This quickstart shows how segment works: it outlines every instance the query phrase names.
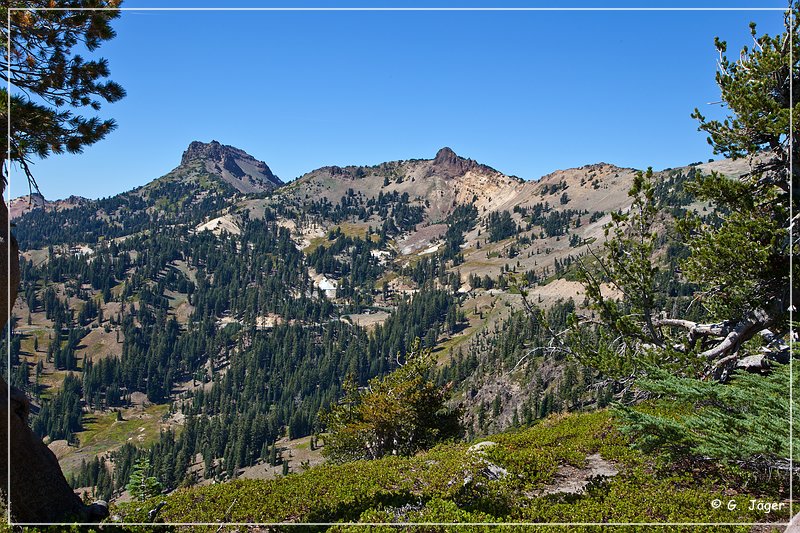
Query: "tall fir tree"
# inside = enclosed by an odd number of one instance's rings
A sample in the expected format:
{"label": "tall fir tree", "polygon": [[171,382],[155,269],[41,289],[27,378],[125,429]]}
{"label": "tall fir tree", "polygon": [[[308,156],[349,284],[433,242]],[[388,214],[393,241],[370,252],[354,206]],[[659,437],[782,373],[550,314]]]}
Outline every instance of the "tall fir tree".
{"label": "tall fir tree", "polygon": [[126,488],[134,500],[143,501],[160,493],[161,491],[161,485],[157,478],[149,475],[150,467],[150,461],[145,457],[141,457],[134,465]]}

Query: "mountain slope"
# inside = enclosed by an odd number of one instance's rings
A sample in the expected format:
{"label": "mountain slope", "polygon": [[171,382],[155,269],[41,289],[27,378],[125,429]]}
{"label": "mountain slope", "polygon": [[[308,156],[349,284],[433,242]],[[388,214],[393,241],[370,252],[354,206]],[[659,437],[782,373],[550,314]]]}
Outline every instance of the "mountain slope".
{"label": "mountain slope", "polygon": [[457,155],[448,147],[439,150],[433,159],[421,159],[393,161],[371,166],[323,167],[305,174],[283,189],[282,193],[298,201],[325,198],[335,205],[350,189],[368,199],[382,194],[407,193],[414,204],[424,206],[426,220],[430,222],[440,222],[448,215],[456,204],[473,203],[480,209],[492,210],[512,197],[515,191],[525,183],[522,179],[505,175],[490,167]]}
{"label": "mountain slope", "polygon": [[[658,467],[660,458],[629,449],[629,442],[614,427],[606,410],[587,414],[557,415],[517,432],[493,435],[471,445],[464,443],[446,443],[411,458],[393,457],[335,465],[326,464],[306,469],[292,461],[289,476],[270,480],[238,479],[225,483],[179,490],[170,495],[118,506],[114,511],[118,522],[149,522],[148,511],[158,509],[156,522],[213,522],[224,516],[229,522],[272,523],[314,522],[319,523],[352,522],[378,523],[369,530],[396,531],[389,523],[485,523],[485,527],[473,526],[469,530],[491,531],[491,523],[562,523],[615,521],[624,523],[681,522],[718,523],[779,522],[789,517],[785,504],[779,511],[768,514],[750,507],[751,500],[775,498],[756,487],[741,487],[733,476],[700,476],[682,469]],[[320,526],[315,531],[362,531],[363,526]],[[722,498],[737,505],[715,509],[709,502]],[[711,525],[691,531],[720,531],[719,526]],[[433,525],[418,528],[438,532],[442,527]],[[749,531],[748,525],[733,531]],[[527,525],[524,531],[539,531]]]}
{"label": "mountain slope", "polygon": [[145,230],[152,224],[186,224],[197,226],[222,209],[233,205],[247,195],[268,193],[282,184],[265,163],[257,160],[242,150],[213,141],[209,143],[193,141],[183,154],[179,165],[168,173],[144,185],[108,198],[91,200],[75,197],[52,202],[36,195],[32,203],[26,196],[11,201],[11,208],[17,224],[16,234],[22,248],[39,248],[54,244],[94,243],[101,239],[118,238]]}
{"label": "mountain slope", "polygon": [[[569,312],[583,303],[582,287],[574,277],[575,263],[590,242],[601,245],[604,221],[631,204],[627,191],[636,171],[603,163],[555,172],[535,182],[524,182],[442,148],[433,159],[388,162],[371,167],[325,167],[268,193],[268,172],[240,151],[214,143],[193,143],[177,168],[146,185],[111,198],[78,202],[74,208],[36,209],[18,219],[17,230],[26,261],[22,268],[23,294],[13,309],[19,321],[12,346],[12,384],[29,390],[44,409],[62,395],[73,402],[68,432],[54,418],[40,417],[39,434],[51,436],[72,469],[102,453],[114,465],[129,465],[144,442],[130,429],[148,415],[148,403],[182,406],[167,423],[182,430],[158,436],[159,450],[183,451],[177,467],[166,452],[150,456],[166,488],[175,489],[189,470],[206,481],[231,479],[269,455],[270,445],[288,429],[293,437],[312,434],[319,410],[339,398],[342,377],[352,372],[361,384],[396,367],[398,355],[417,337],[436,352],[438,381],[453,384],[455,402],[463,402],[463,423],[471,435],[484,435],[545,417],[551,412],[600,399],[581,392],[595,378],[544,353],[525,354],[545,342],[522,309],[519,286],[536,305],[549,310],[551,324],[560,331]],[[696,165],[658,173],[659,198],[681,209],[690,201],[682,191]],[[102,439],[103,450],[92,446],[93,418],[119,431],[121,439]],[[265,180],[259,193],[242,193],[230,179],[248,184],[258,168]],[[118,498],[127,481],[124,468],[101,493]],[[63,386],[68,372],[82,372],[81,387]],[[190,436],[217,433],[213,448]],[[79,487],[95,478],[81,465]],[[117,421],[112,409],[120,409],[127,424]],[[189,464],[204,453],[203,468]],[[68,447],[65,440],[78,438],[79,447]]]}

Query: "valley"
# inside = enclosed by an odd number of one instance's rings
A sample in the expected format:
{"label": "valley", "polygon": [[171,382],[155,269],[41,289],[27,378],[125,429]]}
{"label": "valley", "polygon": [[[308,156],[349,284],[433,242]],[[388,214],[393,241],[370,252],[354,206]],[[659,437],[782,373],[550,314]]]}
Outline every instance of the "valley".
{"label": "valley", "polygon": [[[768,8],[378,7],[179,8],[121,7],[118,0],[73,0],[66,6],[36,0],[30,5],[5,7],[2,119],[7,125],[0,190],[27,184],[27,195],[2,204],[6,312],[2,342],[6,412],[3,491],[9,532],[24,527],[177,531],[337,531],[550,530],[557,525],[588,532],[611,529],[767,533],[800,531],[793,503],[800,436],[791,428],[800,381],[794,344],[800,186],[799,101],[791,88],[800,81],[800,3]],[[731,42],[709,36],[752,16],[748,31]],[[111,63],[95,52],[121,30]],[[694,128],[708,146],[690,147]]]}
{"label": "valley", "polygon": [[[67,476],[85,477],[87,465],[101,457],[113,474],[98,494],[108,499],[124,498],[125,474],[133,457],[166,449],[178,464],[168,477],[173,488],[186,479],[230,479],[259,467],[274,441],[317,434],[323,430],[316,415],[338,395],[347,374],[362,382],[392,370],[416,336],[436,355],[436,381],[454,388],[450,406],[459,408],[468,439],[532,422],[551,414],[597,403],[599,395],[592,372],[544,352],[529,354],[537,342],[519,292],[563,327],[568,313],[586,307],[583,285],[575,277],[577,262],[587,260],[588,246],[598,247],[612,212],[625,212],[635,171],[602,163],[556,172],[527,183],[442,148],[433,159],[390,162],[371,167],[324,167],[283,185],[266,164],[231,146],[192,142],[176,169],[140,188],[107,199],[51,202],[14,199],[12,209],[22,252],[23,289],[14,307],[13,384],[28,391],[37,407],[64,400],[74,407],[46,415],[38,427],[55,451]],[[697,165],[659,172],[660,193],[674,210],[686,207],[682,186],[697,169]],[[82,379],[82,391],[61,390],[69,373]],[[726,163],[728,172],[743,171],[743,167]],[[187,420],[195,420],[200,428],[186,428]]]}
{"label": "valley", "polygon": [[[282,186],[267,165],[237,149],[217,143],[191,143],[178,168],[145,186],[109,199],[29,203],[30,211],[17,207],[16,230],[22,251],[24,289],[14,308],[18,386],[27,389],[38,405],[56,398],[69,371],[85,377],[74,423],[51,439],[67,475],[78,475],[81,463],[100,456],[110,459],[126,444],[145,451],[163,430],[180,439],[188,410],[208,422],[216,416],[198,407],[206,395],[233,386],[233,397],[256,399],[269,421],[260,434],[246,433],[253,441],[221,475],[236,477],[240,469],[263,460],[262,449],[287,431],[294,437],[319,431],[316,411],[335,398],[345,374],[353,371],[361,381],[387,372],[415,336],[436,353],[440,383],[451,382],[458,392],[452,402],[463,407],[463,419],[470,435],[502,430],[593,399],[585,393],[564,392],[564,370],[573,366],[538,356],[523,362],[526,339],[497,361],[496,346],[524,311],[520,290],[539,308],[562,313],[585,305],[583,287],[574,277],[576,262],[586,256],[586,246],[601,240],[611,212],[627,210],[634,170],[599,164],[556,172],[534,182],[524,182],[443,148],[430,160],[396,161],[370,167],[324,167]],[[664,196],[674,195],[674,208],[681,208],[680,189],[695,166],[660,172]],[[284,355],[256,349],[266,336],[302,343]],[[237,161],[261,173],[240,186],[230,170]],[[85,395],[89,370],[103,365],[95,392]],[[205,474],[209,474],[231,446],[219,443]],[[593,378],[585,374],[573,388],[587,389]],[[125,421],[101,430],[117,411]],[[254,382],[249,364],[254,364],[265,374]],[[147,431],[135,420],[150,419]],[[243,414],[238,406],[225,420]],[[352,349],[367,345],[366,356]],[[483,414],[489,405],[494,411],[490,419]],[[186,474],[175,472],[176,483]]]}

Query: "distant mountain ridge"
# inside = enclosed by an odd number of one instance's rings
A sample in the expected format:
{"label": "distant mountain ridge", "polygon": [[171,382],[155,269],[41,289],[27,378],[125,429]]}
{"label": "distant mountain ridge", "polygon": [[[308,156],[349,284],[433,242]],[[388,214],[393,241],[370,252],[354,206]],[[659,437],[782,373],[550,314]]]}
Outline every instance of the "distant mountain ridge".
{"label": "distant mountain ridge", "polygon": [[[285,184],[271,170],[265,162],[258,160],[241,149],[212,140],[208,143],[197,141],[191,142],[183,153],[180,164],[174,169],[164,175],[132,190],[115,195],[111,198],[123,197],[132,194],[152,193],[165,183],[183,182],[188,190],[194,188],[200,177],[211,177],[243,194],[257,194],[271,191]],[[61,210],[88,204],[96,200],[73,195],[61,200],[48,200],[40,192],[11,199],[8,204],[11,220],[16,219],[33,210],[41,208]]]}
{"label": "distant mountain ridge", "polygon": [[[569,187],[568,196],[572,201],[570,207],[595,211],[618,209],[627,199],[626,192],[636,170],[605,163],[588,164],[578,168],[557,170],[533,181],[507,175],[489,166],[459,155],[449,147],[440,148],[432,159],[395,160],[370,166],[325,166],[311,171],[286,184],[273,173],[267,164],[238,148],[213,140],[209,142],[192,141],[183,153],[179,165],[163,176],[114,198],[135,194],[155,203],[167,193],[172,200],[185,194],[192,204],[205,195],[201,190],[213,186],[221,199],[232,194],[250,195],[274,192],[278,201],[283,198],[302,204],[314,201],[326,200],[334,205],[351,192],[368,199],[384,194],[407,194],[413,204],[424,206],[426,222],[441,223],[458,204],[473,204],[481,213],[514,209],[518,206],[534,205],[559,191],[558,197]],[[41,207],[60,210],[88,204],[94,201],[75,196],[51,202],[37,193],[13,199],[8,203],[12,220]],[[726,173],[737,174],[742,161],[709,163],[718,166],[724,163]],[[559,197],[549,203],[558,205]]]}
{"label": "distant mountain ridge", "polygon": [[[176,168],[142,186],[111,197],[92,200],[75,197],[51,203],[38,195],[13,201],[21,214],[14,229],[22,251],[25,294],[15,305],[16,317],[30,317],[20,330],[54,347],[26,349],[28,367],[41,362],[48,383],[61,382],[62,371],[77,370],[77,361],[119,361],[124,387],[138,399],[112,398],[109,387],[122,385],[110,377],[104,392],[89,372],[83,372],[83,403],[96,406],[103,420],[117,420],[108,398],[125,408],[126,438],[111,438],[100,450],[107,454],[126,441],[141,442],[139,415],[153,436],[186,422],[146,411],[142,397],[157,404],[176,400],[187,391],[210,389],[234,409],[224,415],[199,396],[185,396],[205,423],[234,428],[235,434],[206,464],[225,464],[226,477],[258,457],[254,472],[267,473],[263,460],[287,424],[292,435],[307,436],[325,398],[335,398],[340,377],[353,368],[365,379],[386,372],[402,348],[417,337],[436,350],[443,377],[457,384],[466,427],[478,434],[502,430],[523,419],[542,418],[568,398],[562,388],[566,366],[539,354],[524,373],[514,371],[527,355],[500,346],[533,346],[539,340],[525,322],[510,322],[515,309],[524,309],[519,287],[542,309],[555,309],[562,320],[585,302],[585,289],[575,278],[576,266],[591,244],[596,250],[606,237],[604,225],[631,206],[630,188],[637,170],[603,163],[555,171],[535,181],[524,181],[442,147],[431,158],[390,161],[371,166],[323,166],[283,186],[267,165],[242,150],[216,142],[189,144]],[[692,202],[684,187],[697,170],[716,169],[733,176],[745,161],[721,161],[656,172],[659,200],[680,212]],[[70,446],[62,433],[53,444],[63,465],[75,473],[82,462],[96,459],[98,448]],[[47,317],[55,300],[80,337],[72,353],[64,350],[59,336],[65,323]],[[250,431],[233,417],[249,415],[251,399],[260,416],[252,426],[262,432],[254,445]],[[278,400],[260,394],[237,402],[236,393],[248,390],[281,391]],[[250,383],[246,388],[224,388],[219,377],[236,376],[227,382]],[[172,473],[177,453],[157,455]],[[251,461],[224,461],[239,450]],[[220,476],[216,467],[203,470],[203,477]],[[480,420],[488,405],[492,410],[490,422]],[[194,457],[198,451],[193,443],[184,457]],[[41,432],[62,431],[52,423]],[[79,419],[84,406],[72,402]],[[164,380],[138,379],[146,373]],[[168,486],[180,483],[181,470]]]}
{"label": "distant mountain ridge", "polygon": [[8,204],[9,214],[11,220],[16,219],[33,210],[44,207],[58,210],[63,209],[69,209],[90,202],[90,200],[80,196],[72,195],[64,199],[52,201],[47,200],[41,193],[33,193],[31,194],[11,199]]}
{"label": "distant mountain ridge", "polygon": [[[372,166],[326,166],[309,172],[287,184],[275,175],[266,163],[257,159],[241,149],[213,140],[209,142],[192,141],[183,153],[179,165],[163,176],[118,196],[132,194],[156,197],[166,184],[181,185],[189,192],[210,178],[245,195],[276,191],[291,196],[326,198],[335,204],[348,189],[354,189],[368,197],[377,196],[382,188],[387,192],[408,193],[410,197],[426,203],[429,220],[444,218],[454,204],[476,202],[481,207],[492,208],[492,204],[508,199],[508,192],[525,183],[521,178],[507,176],[488,166],[458,155],[449,147],[440,148],[433,159],[420,159],[387,162]],[[29,201],[28,196],[13,199],[10,203],[12,219],[41,207],[69,208],[92,201],[76,197],[52,202],[39,195],[34,195],[34,201]]]}
{"label": "distant mountain ridge", "polygon": [[488,166],[458,155],[448,146],[439,150],[433,159],[418,159],[391,161],[372,166],[323,167],[307,173],[278,191],[302,201],[306,199],[326,199],[335,205],[350,190],[367,198],[376,197],[380,194],[407,193],[409,197],[425,206],[427,220],[433,222],[443,220],[457,204],[473,203],[480,209],[494,210],[501,202],[510,200],[516,190],[524,185],[525,181],[516,177],[506,175]]}

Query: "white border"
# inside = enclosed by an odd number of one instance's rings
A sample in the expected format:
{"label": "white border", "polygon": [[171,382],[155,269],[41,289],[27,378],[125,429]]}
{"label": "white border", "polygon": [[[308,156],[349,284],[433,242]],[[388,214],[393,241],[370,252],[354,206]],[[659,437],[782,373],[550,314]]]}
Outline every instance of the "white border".
{"label": "white border", "polygon": [[490,526],[507,527],[551,527],[596,526],[621,527],[626,526],[668,527],[683,526],[731,526],[735,527],[754,526],[766,526],[777,527],[786,526],[787,522],[647,522],[638,523],[616,522],[313,522],[309,523],[303,522],[129,522],[114,522],[108,521],[100,523],[30,523],[16,522],[10,525],[23,527],[38,526],[86,526],[119,528],[141,526],[153,527],[224,526],[250,527],[321,526],[336,526],[395,527],[399,528],[431,526],[458,527]]}
{"label": "white border", "polygon": [[793,118],[794,110],[792,106],[793,98],[793,76],[791,71],[794,60],[793,56],[794,36],[792,29],[794,25],[794,15],[790,9],[789,14],[790,21],[789,26],[790,65],[789,78],[789,210],[789,306],[789,344],[790,348],[789,371],[790,376],[789,381],[789,464],[790,468],[789,481],[789,505],[790,517],[794,518],[793,507],[793,404],[793,368],[794,336],[793,319],[794,315],[793,292],[793,237],[794,233],[793,214],[793,168],[793,147],[794,143],[793,134]]}
{"label": "white border", "polygon": [[[76,8],[8,7],[7,26],[8,38],[6,54],[10,59],[11,11],[172,11],[176,12],[191,11],[275,11],[309,12],[318,11],[345,12],[357,11],[387,12],[536,12],[579,12],[583,11],[612,12],[696,12],[723,11],[788,12],[786,7],[506,7],[198,7]],[[781,526],[787,523],[763,522],[645,522],[639,523],[617,522],[493,522],[462,523],[444,522],[380,522],[376,523],[358,522],[320,522],[316,523],[290,522],[184,522],[163,523],[146,522],[102,522],[108,526],[216,526],[257,527],[280,526],[378,526],[403,527],[426,526],[468,527],[479,526],[509,527],[526,526],[561,527],[576,526],[637,526],[660,527],[685,526]],[[793,356],[793,263],[792,244],[793,230],[793,150],[793,110],[791,106],[793,99],[793,78],[790,71],[789,96],[789,237],[790,241],[789,266],[790,289],[789,294],[790,375],[789,386],[789,420],[790,428],[789,451],[790,472],[789,481],[789,509],[790,521],[793,516],[793,479],[791,473],[793,469]],[[7,375],[10,381],[7,388],[8,472],[6,523],[10,526],[98,526],[98,523],[40,523],[12,522],[10,517],[11,417],[11,390],[10,386],[11,366],[10,341],[7,356]],[[7,181],[4,201],[10,202],[11,174],[11,77],[9,60],[7,67],[7,102],[8,108],[6,170]],[[11,225],[9,213],[6,238],[9,244],[8,249],[7,266],[10,274],[12,260],[10,250]],[[12,301],[10,286],[7,295],[8,317],[7,334],[10,338]],[[793,63],[793,32],[789,30],[790,60],[790,70]],[[789,11],[790,19],[795,16]]]}
{"label": "white border", "polygon": [[[10,282],[7,293],[7,312],[6,336],[8,340],[7,347],[7,397],[6,401],[7,411],[6,425],[7,429],[7,480],[6,495],[8,499],[6,503],[6,521],[11,526],[11,517],[10,513],[11,503],[11,408],[11,347],[10,343],[11,329],[11,315],[12,307]],[[7,12],[7,34],[8,38],[6,52],[8,59],[6,77],[7,75],[7,107],[8,111],[7,122],[7,151],[4,164],[7,181],[5,185],[5,200],[7,207],[10,202],[11,164],[11,65],[10,57],[11,43],[11,8]],[[6,238],[7,248],[7,272],[10,277],[11,271],[11,249],[10,242],[11,232],[10,211],[7,218]]]}

